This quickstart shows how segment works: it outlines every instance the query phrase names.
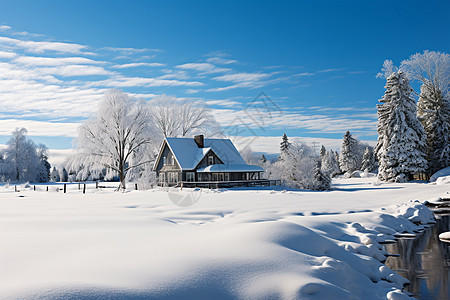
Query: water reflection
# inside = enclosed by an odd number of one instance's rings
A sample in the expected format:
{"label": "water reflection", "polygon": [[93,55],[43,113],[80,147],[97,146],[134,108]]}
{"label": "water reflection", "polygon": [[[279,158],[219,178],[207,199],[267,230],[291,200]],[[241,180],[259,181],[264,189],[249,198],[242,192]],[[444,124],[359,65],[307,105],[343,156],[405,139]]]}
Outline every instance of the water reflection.
{"label": "water reflection", "polygon": [[409,280],[412,283],[404,289],[413,294],[416,298],[423,299],[450,299],[450,284],[449,280],[450,270],[450,243],[446,243],[439,240],[438,235],[443,232],[450,231],[450,215],[436,215],[437,224],[431,228],[423,232],[418,238],[412,239],[400,239],[394,244],[386,245],[386,251],[395,254],[400,254],[400,257],[389,257],[386,262],[387,266]]}

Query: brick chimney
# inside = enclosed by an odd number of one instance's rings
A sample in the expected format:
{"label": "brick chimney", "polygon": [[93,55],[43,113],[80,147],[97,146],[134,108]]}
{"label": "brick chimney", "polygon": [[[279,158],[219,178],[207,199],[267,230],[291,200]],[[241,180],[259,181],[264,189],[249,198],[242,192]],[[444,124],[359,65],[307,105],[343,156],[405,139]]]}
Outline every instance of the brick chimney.
{"label": "brick chimney", "polygon": [[194,136],[194,139],[196,143],[199,148],[204,148],[204,136],[202,135],[198,135]]}

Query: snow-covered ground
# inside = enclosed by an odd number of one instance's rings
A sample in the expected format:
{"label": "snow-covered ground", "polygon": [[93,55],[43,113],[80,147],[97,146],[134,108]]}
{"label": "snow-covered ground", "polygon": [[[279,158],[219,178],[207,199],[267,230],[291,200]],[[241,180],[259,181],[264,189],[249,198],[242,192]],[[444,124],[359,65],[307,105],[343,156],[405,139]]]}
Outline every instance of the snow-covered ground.
{"label": "snow-covered ground", "polygon": [[[322,192],[254,188],[229,190],[177,191],[152,190],[117,193],[110,189],[93,189],[91,184],[85,195],[76,189],[76,185],[69,186],[68,193],[57,192],[53,185],[47,193],[44,186],[14,192],[14,187],[0,187],[0,298],[5,299],[149,299],[387,299],[400,299],[406,296],[400,291],[406,280],[380,263],[386,258],[378,242],[393,239],[395,233],[412,233],[423,228],[407,220],[429,222],[433,216],[421,203],[409,200],[425,200],[443,195],[450,190],[450,185],[416,183],[376,185],[374,178],[337,179],[334,191]],[[185,196],[196,204],[183,208],[172,204]]]}

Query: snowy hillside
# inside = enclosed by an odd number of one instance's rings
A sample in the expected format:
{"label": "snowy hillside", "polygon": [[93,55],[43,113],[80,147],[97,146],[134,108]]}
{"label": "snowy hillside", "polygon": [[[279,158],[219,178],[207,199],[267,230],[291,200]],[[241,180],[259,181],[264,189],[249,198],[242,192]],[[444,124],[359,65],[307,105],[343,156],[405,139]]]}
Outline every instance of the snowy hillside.
{"label": "snowy hillside", "polygon": [[[0,299],[59,299],[63,298],[114,299],[294,299],[391,299],[404,296],[400,291],[406,280],[380,263],[386,258],[378,242],[393,239],[393,234],[420,230],[422,226],[415,225],[411,222],[430,222],[432,217],[427,209],[412,199],[424,200],[444,194],[450,190],[450,186],[414,183],[377,185],[374,178],[357,178],[334,181],[334,191],[324,192],[262,189],[182,191],[168,193],[162,190],[114,192],[110,189],[88,189],[86,195],[73,188],[66,194],[55,191],[54,186],[49,193],[39,186],[37,191],[25,190],[14,192],[14,187],[0,187],[0,260],[2,264],[0,271]],[[188,207],[175,206],[172,201],[192,194],[198,202]]]}

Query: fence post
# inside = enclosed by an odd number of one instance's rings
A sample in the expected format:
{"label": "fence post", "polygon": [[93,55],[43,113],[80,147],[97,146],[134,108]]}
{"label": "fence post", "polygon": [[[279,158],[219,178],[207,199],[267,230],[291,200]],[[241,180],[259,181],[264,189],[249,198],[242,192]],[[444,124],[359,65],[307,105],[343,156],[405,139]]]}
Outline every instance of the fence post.
{"label": "fence post", "polygon": [[46,190],[48,193],[48,187],[47,185]]}
{"label": "fence post", "polygon": [[138,185],[139,184],[135,183],[135,190],[138,190]]}
{"label": "fence post", "polygon": [[66,193],[66,184],[64,184],[64,193]]}
{"label": "fence post", "polygon": [[86,188],[86,184],[84,184],[83,187],[83,194],[85,194]]}
{"label": "fence post", "polygon": [[33,190],[36,191],[36,187],[35,184]]}
{"label": "fence post", "polygon": [[17,192],[17,185],[13,186],[15,187],[15,192]]}
{"label": "fence post", "polygon": [[96,189],[98,189],[98,181],[96,181]]}
{"label": "fence post", "polygon": [[78,184],[78,190],[80,190],[81,189],[80,184],[79,182]]}

